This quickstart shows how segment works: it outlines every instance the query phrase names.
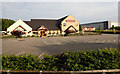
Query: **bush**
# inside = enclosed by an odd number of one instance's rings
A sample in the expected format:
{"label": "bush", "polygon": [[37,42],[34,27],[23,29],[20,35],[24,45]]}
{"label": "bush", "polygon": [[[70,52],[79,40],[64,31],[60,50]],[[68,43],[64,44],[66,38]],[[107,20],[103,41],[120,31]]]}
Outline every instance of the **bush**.
{"label": "bush", "polygon": [[42,61],[36,57],[34,56],[29,55],[21,56],[17,56],[13,55],[9,56],[5,55],[2,57],[2,68],[6,70],[9,70],[7,69],[12,70],[37,70],[37,69],[41,70],[42,68]]}
{"label": "bush", "polygon": [[13,35],[10,35],[6,36],[1,37],[3,38],[16,38],[18,37]]}
{"label": "bush", "polygon": [[32,37],[29,35],[27,35],[27,37]]}
{"label": "bush", "polygon": [[69,36],[69,34],[64,34],[64,36]]}
{"label": "bush", "polygon": [[33,37],[35,37],[35,35],[30,36]]}
{"label": "bush", "polygon": [[39,56],[24,55],[26,56],[17,56],[13,55],[9,56],[3,55],[2,58],[2,69],[9,70],[7,69],[12,70],[40,70],[57,71],[73,71],[90,70],[94,70],[111,69],[120,69],[120,51],[116,49],[110,48],[112,49],[108,49],[107,48],[103,49],[98,50],[100,51],[91,50],[79,52],[67,52],[60,55],[56,55],[50,56],[47,55],[41,60],[37,58]]}

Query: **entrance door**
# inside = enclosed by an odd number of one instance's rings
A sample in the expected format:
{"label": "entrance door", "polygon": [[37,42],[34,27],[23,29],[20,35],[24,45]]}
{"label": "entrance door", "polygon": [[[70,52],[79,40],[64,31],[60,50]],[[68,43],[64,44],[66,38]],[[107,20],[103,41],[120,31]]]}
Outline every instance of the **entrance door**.
{"label": "entrance door", "polygon": [[43,31],[41,31],[40,35],[43,36]]}

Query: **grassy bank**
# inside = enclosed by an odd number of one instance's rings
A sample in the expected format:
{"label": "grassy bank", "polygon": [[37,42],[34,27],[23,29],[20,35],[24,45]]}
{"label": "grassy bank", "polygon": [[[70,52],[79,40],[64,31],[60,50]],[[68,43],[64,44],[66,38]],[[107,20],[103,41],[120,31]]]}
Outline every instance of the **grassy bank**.
{"label": "grassy bank", "polygon": [[[112,34],[120,34],[120,30],[101,30],[100,29],[101,33]],[[99,32],[99,30],[94,30],[96,31],[86,31],[89,32]]]}

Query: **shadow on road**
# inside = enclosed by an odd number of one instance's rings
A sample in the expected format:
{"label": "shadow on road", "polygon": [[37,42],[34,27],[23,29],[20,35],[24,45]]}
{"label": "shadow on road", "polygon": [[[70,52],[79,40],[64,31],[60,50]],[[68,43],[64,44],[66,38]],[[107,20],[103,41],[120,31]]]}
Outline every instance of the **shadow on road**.
{"label": "shadow on road", "polygon": [[110,47],[115,48],[119,49],[118,48],[118,44],[108,43],[88,43],[74,42],[66,42],[62,44],[59,44],[50,45],[38,46],[33,46],[39,48],[40,49],[44,49],[42,50],[50,55],[54,55],[52,54],[56,55],[54,54],[60,54],[64,52],[69,52],[67,51],[72,52],[82,51],[91,50],[89,49],[93,50],[97,50],[107,48],[112,48]]}

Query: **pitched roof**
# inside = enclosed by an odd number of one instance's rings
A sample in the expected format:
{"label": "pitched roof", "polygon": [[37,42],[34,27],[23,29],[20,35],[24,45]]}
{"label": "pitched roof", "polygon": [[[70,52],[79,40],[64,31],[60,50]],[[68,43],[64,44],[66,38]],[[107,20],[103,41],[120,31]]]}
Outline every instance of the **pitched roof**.
{"label": "pitched roof", "polygon": [[35,31],[42,26],[44,26],[49,30],[60,30],[60,26],[59,26],[61,23],[67,16],[66,16],[62,18],[57,20],[47,19],[31,19],[31,21],[23,21],[30,26],[30,28],[31,26],[34,31]]}

